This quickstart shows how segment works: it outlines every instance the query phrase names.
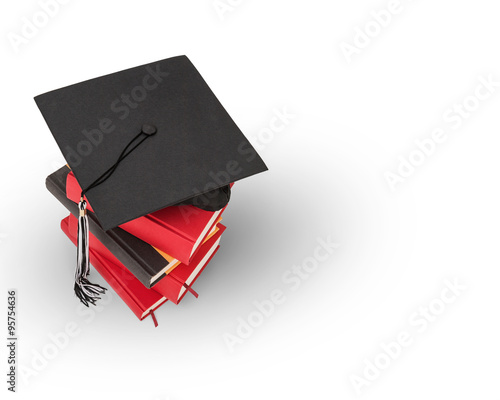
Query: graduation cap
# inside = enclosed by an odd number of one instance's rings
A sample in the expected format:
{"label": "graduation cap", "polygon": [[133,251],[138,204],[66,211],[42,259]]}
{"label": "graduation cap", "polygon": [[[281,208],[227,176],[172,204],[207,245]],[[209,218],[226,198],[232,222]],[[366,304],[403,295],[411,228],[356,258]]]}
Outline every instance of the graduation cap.
{"label": "graduation cap", "polygon": [[83,195],[89,200],[102,228],[106,230],[166,207],[181,204],[192,204],[207,209],[220,209],[229,199],[228,184],[267,170],[266,165],[226,111],[187,56],[178,56],[107,75],[55,90],[35,97],[35,101],[65,158],[83,190],[80,208],[78,261],[75,289],[80,299],[92,302],[104,289],[88,282],[88,229],[86,223],[86,206]]}

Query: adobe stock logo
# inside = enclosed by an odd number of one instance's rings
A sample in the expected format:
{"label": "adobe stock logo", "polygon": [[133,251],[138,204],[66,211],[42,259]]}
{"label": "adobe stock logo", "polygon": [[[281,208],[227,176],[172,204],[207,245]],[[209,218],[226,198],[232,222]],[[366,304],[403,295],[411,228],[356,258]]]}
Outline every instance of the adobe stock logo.
{"label": "adobe stock logo", "polygon": [[237,347],[241,345],[253,335],[256,330],[266,322],[275,312],[277,308],[285,303],[288,298],[287,293],[294,292],[298,290],[306,280],[310,279],[333,254],[340,245],[332,240],[329,235],[325,238],[318,237],[316,240],[317,244],[313,250],[312,254],[283,272],[281,279],[282,288],[276,288],[270,292],[268,298],[253,301],[252,306],[252,311],[247,314],[246,317],[239,316],[236,321],[236,326],[233,332],[225,332],[222,337],[229,351],[234,352]]}
{"label": "adobe stock logo", "polygon": [[[357,25],[354,29],[354,34],[351,44],[343,40],[340,44],[340,48],[348,64],[352,62],[353,56],[361,54],[362,50],[368,47],[372,42],[376,38],[386,29],[391,25],[395,16],[400,14],[404,11],[404,7],[400,0],[390,0],[387,5],[386,8],[378,11],[371,11],[370,16],[370,20],[366,22],[362,28]],[[414,0],[406,0],[410,2]]]}
{"label": "adobe stock logo", "polygon": [[214,0],[212,4],[213,7],[218,16],[221,21],[224,21],[227,13],[231,13],[239,6],[243,3],[243,0]]}
{"label": "adobe stock logo", "polygon": [[45,28],[49,24],[50,20],[57,16],[60,11],[60,6],[68,4],[71,0],[40,0],[38,3],[40,9],[32,14],[30,18],[24,16],[21,20],[21,27],[19,33],[9,32],[7,37],[14,51],[18,53],[21,45],[26,45],[39,34],[41,29]]}
{"label": "adobe stock logo", "polygon": [[[154,69],[150,65],[145,68],[147,73],[142,78],[139,84],[135,86],[127,93],[123,93],[117,98],[110,103],[110,110],[117,115],[118,120],[124,120],[147,98],[148,93],[156,89],[159,85],[170,72],[160,70],[160,64],[157,64]],[[84,157],[89,156],[93,151],[104,140],[104,135],[113,132],[116,128],[116,126],[111,118],[100,118],[98,122],[97,126],[90,129],[84,129],[80,132],[84,138],[79,141],[74,149],[70,146],[65,146],[65,158],[73,168],[79,165]]]}
{"label": "adobe stock logo", "polygon": [[377,380],[381,377],[383,371],[388,370],[398,359],[404,355],[406,349],[417,341],[419,336],[425,332],[442,317],[442,316],[457,300],[467,288],[456,277],[453,280],[445,279],[438,296],[435,297],[424,306],[419,306],[407,319],[407,324],[410,328],[401,330],[390,340],[379,343],[380,350],[370,357],[363,359],[362,365],[359,369],[359,373],[354,373],[349,376],[349,380],[356,394],[360,395]]}
{"label": "adobe stock logo", "polygon": [[384,171],[384,177],[391,191],[395,191],[398,187],[414,174],[417,168],[425,164],[436,152],[439,146],[447,140],[450,136],[448,131],[455,131],[462,127],[464,123],[474,115],[485,101],[490,99],[496,92],[500,86],[500,81],[496,81],[491,73],[488,77],[478,76],[478,83],[471,94],[447,108],[445,110],[442,115],[442,119],[444,127],[435,127],[427,138],[418,139],[414,141],[414,148],[406,157],[400,154],[397,158],[398,162],[397,168],[393,171]]}
{"label": "adobe stock logo", "polygon": [[[48,331],[48,341],[39,349],[31,349],[32,356],[29,363],[23,363],[19,365],[19,373],[24,385],[28,385],[33,378],[37,377],[50,366],[51,361],[58,357],[58,355],[64,352],[71,342],[83,332],[84,326],[81,322],[75,321],[70,321],[60,330],[54,333]],[[113,302],[115,298],[112,291],[107,291],[102,298],[100,303],[94,307],[88,308],[81,303],[77,304],[76,312],[79,316],[84,318],[85,326],[93,322],[97,314],[102,312],[107,306]]]}
{"label": "adobe stock logo", "polygon": [[273,110],[273,117],[269,121],[266,127],[262,128],[258,132],[254,137],[255,141],[254,145],[257,151],[262,151],[269,143],[273,141],[277,133],[282,133],[290,124],[293,121],[298,117],[289,111],[287,106],[284,106],[279,109],[275,108]]}

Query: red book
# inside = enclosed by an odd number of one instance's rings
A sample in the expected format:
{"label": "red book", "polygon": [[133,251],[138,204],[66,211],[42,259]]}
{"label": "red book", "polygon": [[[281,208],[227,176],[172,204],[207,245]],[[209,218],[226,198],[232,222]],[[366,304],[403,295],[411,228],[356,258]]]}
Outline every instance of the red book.
{"label": "red book", "polygon": [[[215,212],[205,211],[190,205],[184,206],[171,206],[120,225],[119,227],[185,264],[189,264],[205,238],[214,226],[225,208]],[[67,175],[66,194],[69,199],[76,203],[80,202],[81,188],[73,173],[71,172]],[[92,212],[92,208],[87,199],[87,209]]]}
{"label": "red book", "polygon": [[[167,301],[166,298],[155,291],[147,288],[132,274],[103,246],[102,252],[98,252],[95,248],[90,247],[89,254],[90,262],[99,273],[139,319],[142,320]],[[77,230],[71,228],[75,228],[77,221],[73,215],[70,215],[61,221],[61,228],[76,246],[77,243]],[[92,242],[98,241],[93,235],[89,234]]]}
{"label": "red book", "polygon": [[226,227],[219,223],[217,226],[218,230],[203,244],[200,249],[195,255],[189,265],[181,264],[168,274],[166,278],[161,279],[152,289],[160,293],[169,300],[176,304],[180,302],[192,285],[200,275],[208,264],[215,253],[219,249],[220,238]]}
{"label": "red book", "polygon": [[[197,298],[197,294],[191,289],[191,285],[193,284],[219,248],[220,238],[226,228],[223,224],[218,224],[214,233],[205,241],[196,254],[189,265],[181,264],[164,277],[150,289],[145,290],[153,291],[176,304],[180,302],[186,293],[190,290]],[[96,252],[101,254],[126,271],[127,275],[131,275],[127,269],[91,232],[89,235],[90,248]],[[78,227],[78,219],[72,215],[69,218],[69,229],[72,234],[76,238]]]}

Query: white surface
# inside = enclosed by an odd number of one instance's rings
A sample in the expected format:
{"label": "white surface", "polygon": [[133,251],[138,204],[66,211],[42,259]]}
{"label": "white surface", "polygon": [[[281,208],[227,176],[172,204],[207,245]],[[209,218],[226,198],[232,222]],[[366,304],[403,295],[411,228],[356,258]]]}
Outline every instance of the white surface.
{"label": "white surface", "polygon": [[[78,332],[36,375],[18,381],[19,398],[85,399],[119,395],[121,399],[348,399],[358,397],[349,377],[363,374],[364,359],[380,358],[381,344],[395,340],[405,330],[413,341],[369,386],[362,387],[364,399],[489,398],[497,391],[499,343],[499,170],[500,88],[458,129],[441,117],[446,110],[473,94],[481,76],[500,80],[498,5],[490,0],[401,1],[401,11],[349,64],[341,51],[341,42],[352,43],[357,27],[362,28],[374,18],[370,13],[389,7],[386,1],[240,1],[220,19],[211,1],[70,1],[16,54],[6,35],[20,32],[24,17],[31,19],[41,8],[35,0],[4,3],[0,15],[3,31],[1,75],[2,144],[0,148],[1,191],[0,204],[0,289],[6,302],[6,288],[19,289],[19,362],[30,369],[36,352],[42,352],[52,342],[48,335],[63,331],[69,322],[76,324]],[[68,213],[44,188],[45,177],[65,162],[32,98],[38,94],[90,78],[180,54],[188,55],[237,123],[257,147],[271,171],[236,185],[224,222],[228,228],[221,242],[221,249],[195,286],[199,299],[189,296],[178,306],[167,304],[158,311],[159,328],[148,320],[140,323],[116,296],[92,314],[83,314],[71,292],[75,249],[60,230],[59,221]],[[447,140],[393,192],[383,177],[386,171],[397,171],[399,155],[406,158],[416,149],[414,140],[428,138],[438,127],[446,131]],[[247,318],[255,309],[253,302],[268,299],[273,290],[281,302],[252,335],[230,352],[223,339],[224,332],[235,334],[239,317]],[[447,280],[456,279],[467,287],[423,333],[411,324],[413,313],[439,298]],[[340,246],[295,290],[281,279],[294,266],[313,256],[319,239],[329,237]],[[296,116],[271,138],[262,131],[284,107]],[[6,371],[6,347],[2,346],[0,369]]]}

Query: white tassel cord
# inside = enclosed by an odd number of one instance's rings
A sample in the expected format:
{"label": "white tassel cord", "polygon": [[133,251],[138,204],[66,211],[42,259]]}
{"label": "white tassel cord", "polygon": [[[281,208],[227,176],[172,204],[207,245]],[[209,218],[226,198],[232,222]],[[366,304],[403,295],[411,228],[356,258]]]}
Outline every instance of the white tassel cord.
{"label": "white tassel cord", "polygon": [[89,239],[88,218],[86,210],[86,201],[82,198],[79,203],[78,231],[77,246],[77,267],[75,273],[75,279],[74,290],[76,295],[84,305],[88,307],[90,304],[95,305],[96,301],[100,299],[100,295],[104,294],[106,289],[97,284],[90,283],[87,278],[90,272],[89,255]]}

